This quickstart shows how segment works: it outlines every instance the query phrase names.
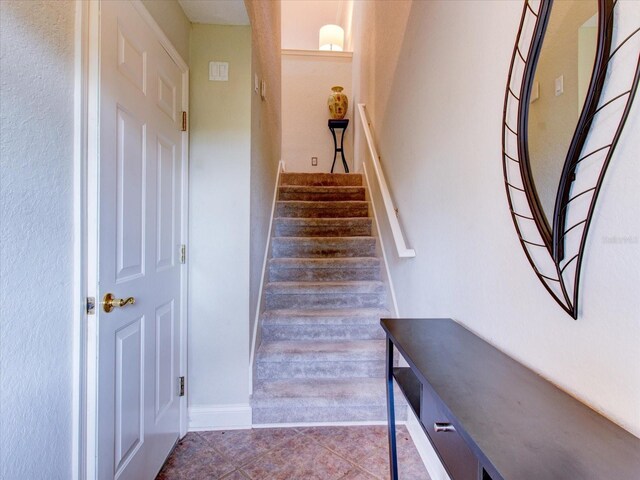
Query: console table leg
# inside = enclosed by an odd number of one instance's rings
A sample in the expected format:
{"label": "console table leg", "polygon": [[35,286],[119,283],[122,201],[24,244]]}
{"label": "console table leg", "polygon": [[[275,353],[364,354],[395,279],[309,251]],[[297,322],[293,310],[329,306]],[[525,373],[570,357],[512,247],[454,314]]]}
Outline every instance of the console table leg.
{"label": "console table leg", "polygon": [[340,152],[344,169],[345,173],[349,173],[349,169],[344,154],[344,136],[346,129],[346,127],[342,129],[342,130],[340,146]]}
{"label": "console table leg", "polygon": [[396,443],[395,415],[394,404],[393,379],[393,344],[390,338],[387,336],[386,359],[386,371],[387,393],[388,426],[389,446],[389,455],[391,480],[398,480],[397,452]]}
{"label": "console table leg", "polygon": [[333,173],[336,160],[338,151],[337,143],[337,139],[336,137],[334,128],[330,127],[330,130],[333,137],[334,145],[334,157],[331,169],[331,173]]}
{"label": "console table leg", "polygon": [[331,172],[329,173],[333,173],[334,168],[337,156],[337,152],[338,151],[334,152],[334,157],[331,169]]}

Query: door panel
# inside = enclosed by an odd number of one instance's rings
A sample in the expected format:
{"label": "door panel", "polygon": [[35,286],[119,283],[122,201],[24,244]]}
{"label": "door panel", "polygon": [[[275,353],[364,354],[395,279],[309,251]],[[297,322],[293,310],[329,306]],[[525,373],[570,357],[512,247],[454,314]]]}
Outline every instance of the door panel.
{"label": "door panel", "polygon": [[138,318],[132,323],[116,332],[116,353],[115,357],[116,369],[115,394],[116,401],[115,408],[115,449],[116,455],[115,462],[116,470],[120,470],[127,461],[138,449],[141,445],[144,437],[143,426],[144,391],[141,387],[142,383],[144,362],[143,353],[143,318]]}
{"label": "door panel", "polygon": [[119,22],[118,27],[118,70],[135,85],[142,93],[146,93],[146,86],[147,54],[146,50],[142,47],[142,43],[133,39],[134,37],[129,35],[123,31],[123,26]]}
{"label": "door panel", "polygon": [[177,171],[176,152],[175,144],[159,136],[157,143],[157,204],[158,211],[157,218],[157,258],[156,267],[158,271],[166,268],[175,266],[176,241],[175,237],[176,227],[176,205],[177,201],[176,194],[176,176],[180,173]]}
{"label": "door panel", "polygon": [[146,192],[145,184],[146,172],[146,125],[118,105],[117,110],[117,142],[116,193],[117,197],[116,214],[116,224],[117,246],[116,257],[118,262],[117,277],[117,283],[121,283],[144,275],[145,225],[144,219]]}
{"label": "door panel", "polygon": [[[156,330],[155,361],[156,365],[155,376],[155,416],[154,421],[156,422],[161,418],[165,411],[171,404],[177,385],[175,381],[176,376],[173,368],[175,363],[173,358],[174,352],[173,346],[175,342],[174,334],[175,330],[174,301],[172,301],[156,309]],[[163,352],[170,352],[170,354],[160,354]]]}
{"label": "door panel", "polygon": [[162,74],[158,74],[158,105],[161,110],[169,116],[172,121],[176,121],[177,112],[176,111],[176,94],[177,96],[176,86],[174,82]]}
{"label": "door panel", "polygon": [[99,221],[98,244],[98,291],[100,299],[108,292],[119,298],[135,297],[135,303],[97,314],[98,336],[98,395],[97,470],[99,479],[153,479],[179,436],[180,424],[180,400],[178,396],[178,377],[180,373],[180,327],[182,266],[178,260],[181,237],[183,142],[179,114],[182,109],[182,73],[157,40],[154,33],[130,1],[111,0],[100,2],[100,62],[98,207]]}

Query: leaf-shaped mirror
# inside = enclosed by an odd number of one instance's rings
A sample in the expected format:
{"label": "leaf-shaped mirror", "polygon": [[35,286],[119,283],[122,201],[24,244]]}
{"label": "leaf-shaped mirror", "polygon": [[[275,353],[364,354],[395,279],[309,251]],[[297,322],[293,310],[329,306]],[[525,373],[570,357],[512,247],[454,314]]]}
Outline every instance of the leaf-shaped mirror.
{"label": "leaf-shaped mirror", "polygon": [[639,82],[640,10],[632,4],[625,7],[635,9],[637,15],[622,15],[620,0],[525,0],[505,94],[503,148],[503,163],[507,195],[512,216],[521,244],[538,278],[567,313],[577,319],[580,272],[587,233],[602,180],[627,117]]}

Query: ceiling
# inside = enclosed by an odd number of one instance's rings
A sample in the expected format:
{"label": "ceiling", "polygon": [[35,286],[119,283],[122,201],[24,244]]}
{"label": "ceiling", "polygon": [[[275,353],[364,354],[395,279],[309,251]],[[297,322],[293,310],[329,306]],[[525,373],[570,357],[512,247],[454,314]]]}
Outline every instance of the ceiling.
{"label": "ceiling", "polygon": [[184,12],[191,22],[196,23],[226,25],[249,25],[249,20],[244,2],[244,0],[178,0]]}

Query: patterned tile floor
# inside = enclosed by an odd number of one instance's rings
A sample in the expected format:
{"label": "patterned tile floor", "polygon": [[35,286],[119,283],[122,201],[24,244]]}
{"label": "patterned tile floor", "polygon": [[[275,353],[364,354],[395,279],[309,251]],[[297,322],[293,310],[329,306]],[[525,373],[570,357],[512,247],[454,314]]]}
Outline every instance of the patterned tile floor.
{"label": "patterned tile floor", "polygon": [[[308,427],[199,432],[191,432],[180,441],[155,480],[250,480],[383,480],[389,479],[387,426],[354,426],[350,427]],[[397,426],[397,437],[399,464],[399,476],[401,480],[429,480],[429,476],[405,427]]]}

